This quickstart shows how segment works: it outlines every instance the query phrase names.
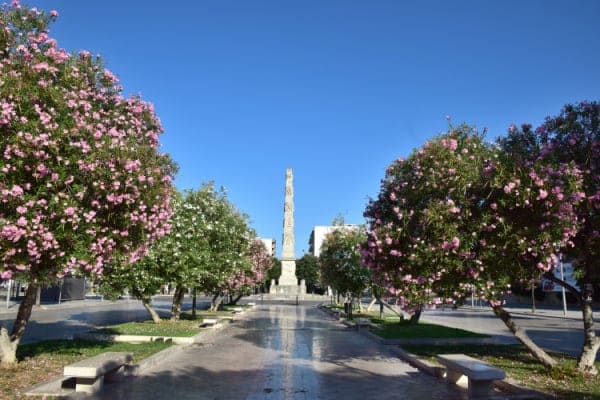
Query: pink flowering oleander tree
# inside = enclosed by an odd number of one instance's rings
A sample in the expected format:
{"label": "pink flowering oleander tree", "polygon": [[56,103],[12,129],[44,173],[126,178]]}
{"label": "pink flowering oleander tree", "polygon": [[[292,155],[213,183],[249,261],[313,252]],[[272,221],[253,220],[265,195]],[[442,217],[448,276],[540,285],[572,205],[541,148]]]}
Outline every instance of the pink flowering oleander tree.
{"label": "pink flowering oleander tree", "polygon": [[0,184],[0,253],[3,262],[0,268],[0,278],[27,281],[28,287],[10,334],[6,327],[0,327],[0,365],[7,366],[16,363],[16,349],[25,331],[38,286],[49,284],[68,274],[84,274],[92,277],[110,273],[106,266],[116,256],[133,263],[144,254],[149,244],[169,231],[171,178],[176,168],[168,156],[158,152],[158,136],[163,131],[151,105],[137,97],[123,98],[118,79],[87,51],[71,56],[48,36],[47,25],[57,16],[56,12],[47,13],[25,7],[14,1],[9,5],[4,5],[0,12]]}
{"label": "pink flowering oleander tree", "polygon": [[362,250],[363,263],[372,270],[374,282],[396,297],[398,304],[412,314],[415,323],[423,308],[446,304],[460,304],[466,296],[474,295],[488,301],[494,312],[520,341],[545,365],[553,366],[556,362],[533,342],[503,307],[502,297],[509,291],[512,283],[541,273],[550,267],[561,247],[568,245],[577,228],[577,219],[571,203],[577,200],[580,177],[577,169],[570,165],[562,165],[556,171],[539,164],[520,165],[505,153],[485,142],[483,136],[467,126],[460,126],[430,141],[406,159],[399,159],[387,169],[378,198],[368,204],[365,214],[370,224],[369,237]]}
{"label": "pink flowering oleander tree", "polygon": [[249,245],[246,256],[249,262],[246,268],[236,271],[227,281],[222,291],[230,295],[230,304],[235,304],[240,300],[242,296],[247,295],[254,288],[258,285],[264,284],[267,274],[273,263],[272,257],[268,253],[267,249],[262,241],[258,238],[254,238]]}
{"label": "pink flowering oleander tree", "polygon": [[583,290],[572,286],[561,280],[550,271],[545,276],[570,291],[579,301],[582,306],[582,313],[584,341],[578,360],[577,367],[579,371],[596,375],[595,359],[600,345],[600,339],[596,335],[592,311],[593,289],[600,285],[600,269],[597,261],[600,251],[600,102],[582,102],[566,105],[558,116],[547,118],[541,126],[534,130],[528,125],[524,125],[519,129],[513,128],[509,134],[501,143],[516,159],[520,159],[524,162],[543,162],[551,169],[562,163],[574,162],[583,175],[583,186],[579,196],[584,200],[577,203],[576,210],[581,226],[576,235],[571,240],[575,245],[564,249],[563,253],[572,259],[580,285]]}

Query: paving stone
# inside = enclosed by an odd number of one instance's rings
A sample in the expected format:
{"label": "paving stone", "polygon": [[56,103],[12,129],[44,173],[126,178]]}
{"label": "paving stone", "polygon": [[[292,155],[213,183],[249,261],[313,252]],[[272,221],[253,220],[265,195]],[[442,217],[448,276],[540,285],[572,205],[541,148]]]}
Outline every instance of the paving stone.
{"label": "paving stone", "polygon": [[464,392],[416,369],[401,360],[386,347],[329,318],[313,305],[258,305],[255,310],[199,346],[191,346],[163,360],[160,364],[138,376],[119,383],[105,384],[104,389],[93,399],[270,399],[421,399],[464,399]]}

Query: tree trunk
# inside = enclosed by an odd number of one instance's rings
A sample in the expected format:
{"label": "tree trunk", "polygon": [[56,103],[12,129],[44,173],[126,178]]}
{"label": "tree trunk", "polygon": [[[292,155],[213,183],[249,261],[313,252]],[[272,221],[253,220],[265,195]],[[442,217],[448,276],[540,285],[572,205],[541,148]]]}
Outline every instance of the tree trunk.
{"label": "tree trunk", "polygon": [[584,342],[577,363],[577,369],[581,372],[593,375],[597,375],[598,372],[595,366],[595,361],[597,353],[600,347],[600,339],[596,336],[594,326],[592,304],[592,296],[585,293],[582,294],[579,290],[566,282],[557,278],[553,274],[549,273],[544,277],[564,287],[577,298],[582,307],[582,315],[584,330]]}
{"label": "tree trunk", "polygon": [[391,305],[381,298],[377,298],[377,299],[383,306],[387,308],[399,317],[401,323],[403,321],[405,317],[403,313],[401,311],[400,313],[394,309]]}
{"label": "tree trunk", "polygon": [[193,290],[192,303],[192,319],[195,319],[196,317],[197,299],[197,289],[195,286]]}
{"label": "tree trunk", "polygon": [[243,294],[239,293],[241,294],[239,294],[232,300],[231,304],[236,306],[239,301],[243,296]]}
{"label": "tree trunk", "polygon": [[492,307],[494,314],[502,320],[507,327],[522,344],[529,350],[532,355],[546,367],[553,368],[557,365],[557,362],[541,348],[534,343],[523,329],[517,325],[508,312],[501,306]]}
{"label": "tree trunk", "polygon": [[12,366],[17,363],[16,352],[19,343],[25,331],[25,329],[30,318],[34,302],[35,302],[37,291],[37,285],[33,283],[30,283],[26,291],[24,300],[20,304],[10,337],[6,328],[0,326],[0,367],[4,368]]}
{"label": "tree trunk", "polygon": [[142,303],[144,307],[149,313],[154,323],[158,323],[157,324],[162,322],[162,320],[159,315],[153,307],[152,307],[149,299],[141,299]]}
{"label": "tree trunk", "polygon": [[217,292],[213,298],[211,304],[211,308],[210,310],[214,312],[218,311],[219,308],[224,298],[224,296],[220,293],[222,292]]}
{"label": "tree trunk", "polygon": [[410,323],[411,325],[415,325],[418,324],[422,313],[422,306],[418,306],[414,313],[413,314],[410,319]]}
{"label": "tree trunk", "polygon": [[9,368],[13,366],[17,363],[16,352],[18,344],[18,341],[12,341],[10,337],[6,328],[0,326],[0,369],[5,368]]}
{"label": "tree trunk", "polygon": [[553,273],[546,273],[545,275],[544,273],[544,278],[549,280],[563,287],[567,290],[578,300],[578,304],[583,304],[582,301],[582,295],[580,291],[578,289],[564,281],[554,276]]}
{"label": "tree trunk", "polygon": [[183,300],[185,293],[185,289],[181,287],[177,287],[175,290],[173,297],[173,300],[171,312],[171,321],[174,321],[179,320],[181,312],[181,304]]}
{"label": "tree trunk", "polygon": [[214,294],[212,299],[211,300],[210,311],[216,311],[216,306],[215,308],[216,302],[217,300],[220,295],[220,293],[218,292]]}
{"label": "tree trunk", "polygon": [[37,307],[41,307],[41,290],[42,290],[41,286],[37,285],[35,301],[35,306]]}
{"label": "tree trunk", "polygon": [[600,340],[596,335],[594,326],[592,306],[592,296],[583,295],[582,300],[583,305],[582,309],[584,329],[584,343],[580,354],[578,358],[577,367],[579,371],[587,374],[596,375],[598,372],[595,366],[595,361],[597,353],[600,347]]}
{"label": "tree trunk", "polygon": [[367,312],[371,311],[371,310],[373,306],[377,300],[377,298],[373,298],[369,304],[366,310]]}

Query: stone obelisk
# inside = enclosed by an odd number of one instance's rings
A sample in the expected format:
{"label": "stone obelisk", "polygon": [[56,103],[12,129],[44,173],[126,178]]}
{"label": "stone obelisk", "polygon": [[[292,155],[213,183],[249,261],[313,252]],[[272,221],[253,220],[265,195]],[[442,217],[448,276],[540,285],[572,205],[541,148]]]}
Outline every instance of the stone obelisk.
{"label": "stone obelisk", "polygon": [[279,281],[279,285],[292,285],[296,286],[298,283],[295,274],[295,253],[294,246],[295,242],[294,235],[294,215],[293,176],[292,169],[288,168],[286,172],[285,197],[284,208],[283,237],[283,245],[281,257],[282,271]]}
{"label": "stone obelisk", "polygon": [[306,287],[303,280],[299,286],[295,273],[296,269],[295,261],[296,263],[294,246],[295,242],[294,233],[294,201],[293,178],[292,168],[286,170],[285,194],[284,207],[283,236],[283,244],[281,256],[281,274],[277,286],[273,281],[271,285],[270,293],[292,296],[302,295],[306,294]]}

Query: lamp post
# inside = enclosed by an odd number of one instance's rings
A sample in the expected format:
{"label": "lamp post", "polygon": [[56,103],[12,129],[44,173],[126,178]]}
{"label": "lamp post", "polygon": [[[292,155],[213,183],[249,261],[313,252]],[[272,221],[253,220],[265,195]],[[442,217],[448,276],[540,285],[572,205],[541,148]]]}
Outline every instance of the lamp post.
{"label": "lamp post", "polygon": [[6,303],[6,305],[7,310],[10,306],[10,300],[12,287],[12,279],[8,280],[7,288]]}

